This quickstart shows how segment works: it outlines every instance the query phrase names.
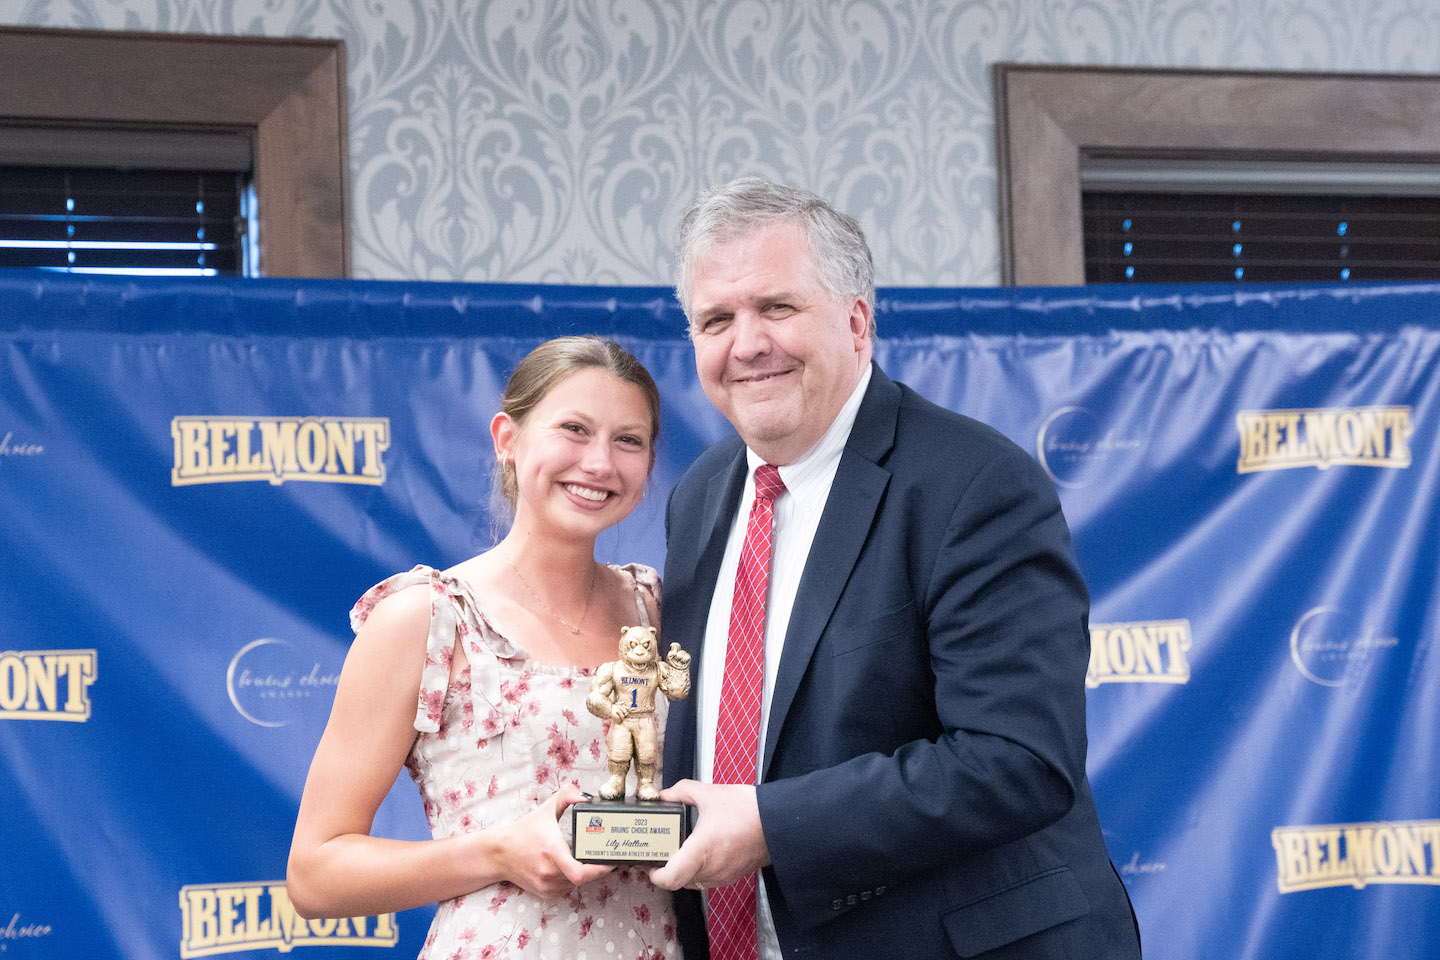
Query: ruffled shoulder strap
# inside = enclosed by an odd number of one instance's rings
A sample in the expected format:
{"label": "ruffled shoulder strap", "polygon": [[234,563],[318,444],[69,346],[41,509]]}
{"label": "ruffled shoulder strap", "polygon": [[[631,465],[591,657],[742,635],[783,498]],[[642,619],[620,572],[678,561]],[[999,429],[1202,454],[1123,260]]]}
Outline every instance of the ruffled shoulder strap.
{"label": "ruffled shoulder strap", "polygon": [[616,569],[629,576],[634,586],[636,603],[641,626],[651,626],[646,599],[647,595],[651,598],[657,610],[661,599],[661,578],[655,569],[647,565],[639,563],[630,563],[623,565],[611,565]]}
{"label": "ruffled shoulder strap", "polygon": [[496,630],[482,612],[466,582],[425,565],[418,565],[409,571],[388,578],[365,593],[350,612],[352,628],[358,632],[376,605],[385,598],[412,586],[427,584],[431,600],[431,613],[414,728],[422,732],[438,732],[457,641],[470,666],[471,692],[493,706],[502,701],[498,660],[523,659],[527,655]]}

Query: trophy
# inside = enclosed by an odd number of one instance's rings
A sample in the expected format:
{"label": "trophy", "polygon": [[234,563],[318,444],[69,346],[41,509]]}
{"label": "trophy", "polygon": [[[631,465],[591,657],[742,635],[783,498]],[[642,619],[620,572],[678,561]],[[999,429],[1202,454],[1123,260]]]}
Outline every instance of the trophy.
{"label": "trophy", "polygon": [[[590,713],[611,723],[606,738],[609,777],[599,790],[599,799],[575,803],[571,808],[574,857],[585,863],[663,863],[678,850],[688,830],[685,804],[659,800],[659,744],[654,711],[657,695],[678,701],[690,692],[690,655],[673,642],[664,661],[659,658],[655,627],[630,626],[622,628],[618,660],[601,665],[595,676],[584,704]],[[636,771],[637,789],[634,798],[626,798],[626,784],[632,763]]]}

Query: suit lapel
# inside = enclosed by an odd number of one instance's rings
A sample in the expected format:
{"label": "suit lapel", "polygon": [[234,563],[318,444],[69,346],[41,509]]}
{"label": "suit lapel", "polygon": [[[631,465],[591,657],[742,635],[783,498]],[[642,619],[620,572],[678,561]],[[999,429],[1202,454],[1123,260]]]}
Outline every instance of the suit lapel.
{"label": "suit lapel", "polygon": [[890,478],[890,472],[877,464],[893,446],[900,398],[900,388],[874,365],[870,383],[840,461],[802,575],[785,638],[771,701],[761,772],[762,781],[769,768],[784,721],[819,640],[826,627],[863,548]]}

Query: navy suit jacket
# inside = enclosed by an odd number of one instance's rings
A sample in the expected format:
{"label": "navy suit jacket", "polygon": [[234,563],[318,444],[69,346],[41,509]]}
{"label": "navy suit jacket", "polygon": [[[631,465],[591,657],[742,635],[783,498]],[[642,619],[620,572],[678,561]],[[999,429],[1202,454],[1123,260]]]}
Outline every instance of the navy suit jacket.
{"label": "navy suit jacket", "polygon": [[[1138,932],[1126,893],[1107,856],[1086,776],[1085,675],[1088,658],[1088,601],[1056,494],[1034,460],[998,432],[922,399],[875,368],[836,474],[801,580],[773,691],[757,796],[771,863],[763,873],[782,950],[787,958],[1138,958]],[[698,670],[708,610],[748,465],[738,436],[707,450],[678,483],[668,504],[662,638],[695,653]],[[664,753],[665,783],[697,775],[695,697],[671,704]],[[689,960],[709,955],[699,895],[684,890],[675,896],[681,939]]]}

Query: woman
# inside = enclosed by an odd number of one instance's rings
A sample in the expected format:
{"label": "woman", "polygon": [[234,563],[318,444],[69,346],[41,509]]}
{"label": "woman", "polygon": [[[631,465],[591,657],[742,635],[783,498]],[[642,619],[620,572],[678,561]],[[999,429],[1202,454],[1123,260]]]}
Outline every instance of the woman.
{"label": "woman", "polygon": [[[516,367],[492,425],[498,487],[515,512],[512,527],[497,547],[442,572],[421,566],[372,587],[350,614],[358,634],[345,663],[330,717],[307,778],[290,855],[287,892],[302,916],[368,916],[440,901],[422,958],[678,957],[669,895],[652,887],[644,871],[576,863],[557,823],[568,807],[605,780],[604,726],[583,707],[594,667],[613,659],[622,626],[658,624],[659,577],[647,566],[602,566],[593,560],[596,536],[628,515],[638,503],[653,463],[659,411],[658,391],[642,365],[618,345],[591,337],[567,337],[541,344]],[[406,842],[368,836],[374,815],[403,764],[419,785],[435,840]]]}

